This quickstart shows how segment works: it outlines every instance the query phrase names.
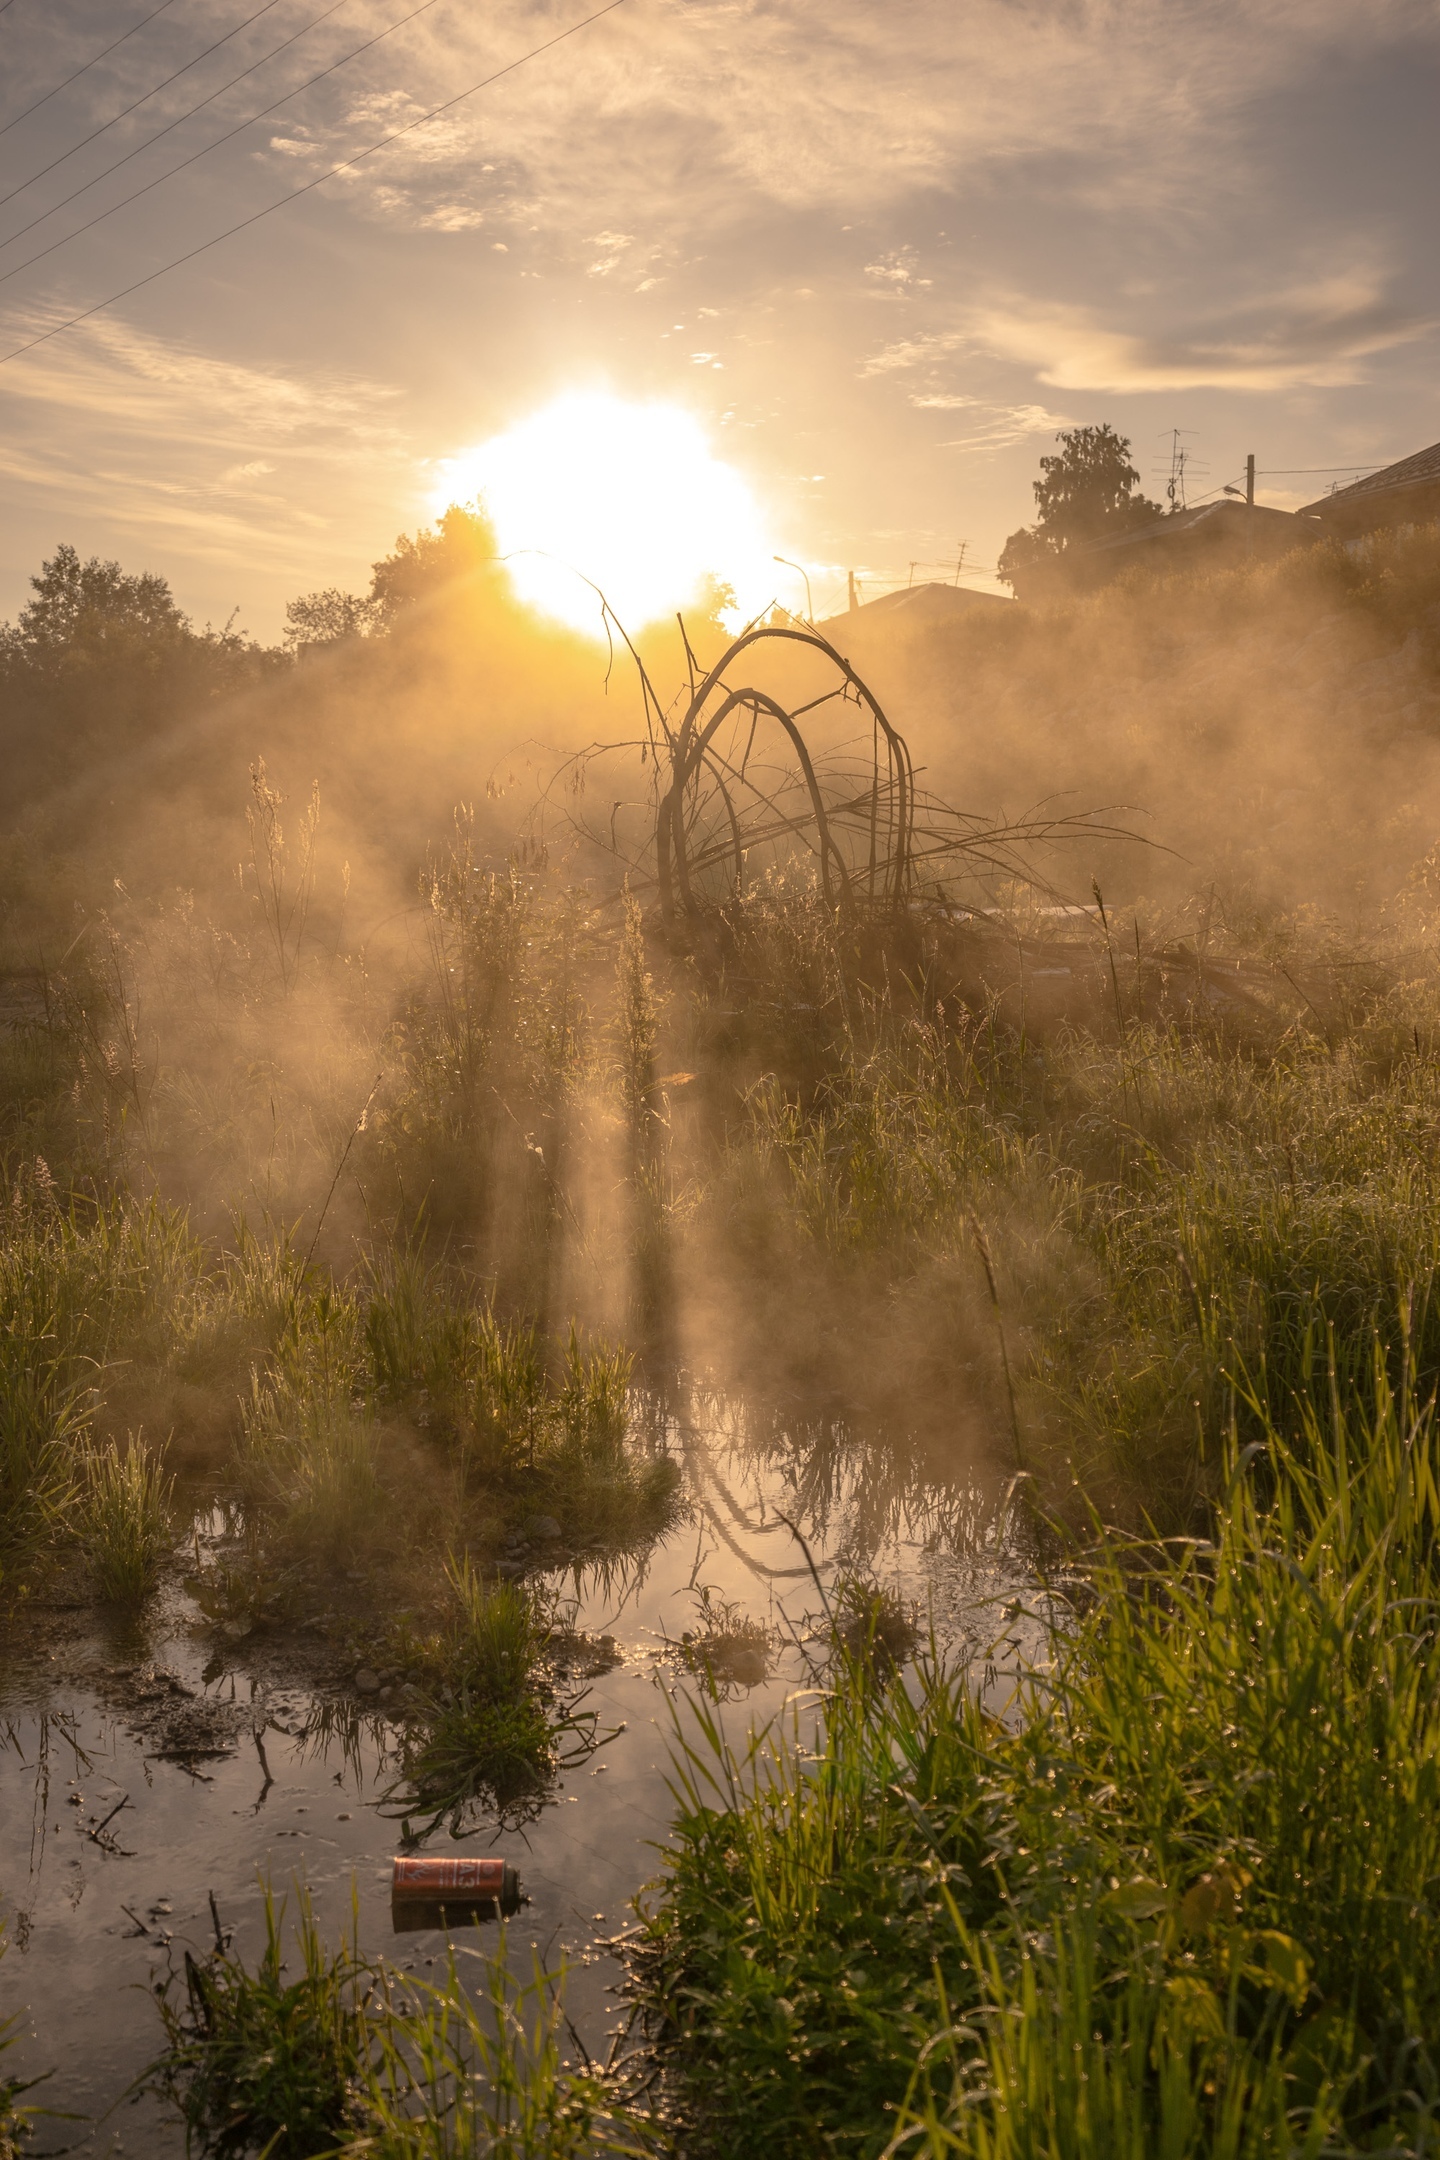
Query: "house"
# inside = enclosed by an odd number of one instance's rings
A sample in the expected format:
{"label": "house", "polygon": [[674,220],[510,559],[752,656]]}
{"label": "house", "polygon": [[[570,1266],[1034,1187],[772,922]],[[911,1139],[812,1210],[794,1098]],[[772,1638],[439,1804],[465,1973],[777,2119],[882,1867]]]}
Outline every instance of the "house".
{"label": "house", "polygon": [[1291,513],[1230,499],[1223,499],[1160,517],[1137,528],[1093,542],[1075,552],[1071,567],[1072,589],[1093,589],[1137,565],[1156,575],[1226,568],[1251,559],[1270,559],[1314,542],[1318,536]]}
{"label": "house", "polygon": [[1068,548],[1063,554],[1028,565],[1017,586],[1017,598],[1032,604],[1092,592],[1137,568],[1147,576],[1167,577],[1178,573],[1201,574],[1255,560],[1268,560],[1315,543],[1322,537],[1319,528],[1288,512],[1234,500],[1223,499],[1160,516],[1106,537]]}
{"label": "house", "polygon": [[1345,539],[1359,538],[1368,533],[1440,519],[1440,442],[1337,490],[1304,507],[1297,516],[1324,535]]}

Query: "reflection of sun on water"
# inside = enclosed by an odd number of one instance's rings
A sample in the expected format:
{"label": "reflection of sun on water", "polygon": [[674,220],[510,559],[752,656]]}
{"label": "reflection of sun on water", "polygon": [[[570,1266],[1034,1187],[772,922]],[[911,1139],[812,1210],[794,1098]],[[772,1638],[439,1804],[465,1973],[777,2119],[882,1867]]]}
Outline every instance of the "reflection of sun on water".
{"label": "reflection of sun on water", "polygon": [[740,475],[714,457],[699,422],[682,410],[661,404],[636,404],[602,393],[569,394],[490,441],[442,463],[435,508],[479,498],[493,522],[520,597],[577,629],[599,630],[599,602],[575,571],[599,585],[623,624],[631,630],[700,601],[710,575],[733,587],[741,618],[761,609],[776,592],[777,574],[759,509]]}

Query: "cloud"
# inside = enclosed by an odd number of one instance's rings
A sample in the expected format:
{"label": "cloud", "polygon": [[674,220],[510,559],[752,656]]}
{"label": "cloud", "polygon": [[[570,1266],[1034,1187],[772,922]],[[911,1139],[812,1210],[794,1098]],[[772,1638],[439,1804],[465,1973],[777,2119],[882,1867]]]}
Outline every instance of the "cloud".
{"label": "cloud", "polygon": [[970,407],[976,424],[966,434],[942,441],[937,447],[972,452],[1005,448],[1036,434],[1052,435],[1075,424],[1070,417],[1033,403],[1011,405],[988,404],[980,399],[958,398],[912,398],[911,403],[919,406]]}
{"label": "cloud", "polygon": [[1389,304],[1372,274],[1356,272],[1278,293],[1269,304],[1233,311],[1228,319],[1185,335],[1163,335],[1109,328],[1089,309],[1011,299],[978,308],[970,330],[975,340],[995,353],[1031,367],[1042,382],[1060,388],[1135,391],[1213,387],[1263,391],[1351,384],[1362,378],[1361,361],[1423,336],[1435,327],[1434,320]]}
{"label": "cloud", "polygon": [[392,411],[397,393],[388,385],[336,371],[291,372],[236,363],[99,316],[4,370],[0,393],[10,404],[10,423],[0,428],[0,468],[15,488],[42,498],[52,518],[113,521],[138,538],[253,571],[280,551],[289,563],[323,570],[355,545],[354,535],[374,513],[375,484],[383,473],[388,497],[415,492],[414,457]]}
{"label": "cloud", "polygon": [[[628,230],[733,222],[765,203],[796,209],[863,205],[867,212],[989,169],[1071,160],[1068,188],[1155,205],[1188,201],[1198,171],[1216,184],[1241,185],[1235,154],[1255,101],[1295,80],[1313,59],[1336,52],[1378,50],[1434,25],[1428,0],[1258,0],[1243,8],[1207,0],[967,0],[894,0],[882,10],[866,0],[636,0],[397,141],[335,184],[380,217],[421,219],[430,190],[493,211],[508,196],[526,197],[550,232],[593,226],[597,212]],[[275,138],[276,156],[343,156],[505,67],[577,18],[560,0],[499,0],[487,9],[430,17],[315,91]],[[373,0],[355,26],[384,19]],[[894,278],[895,259],[879,256],[878,275]],[[402,55],[406,90],[391,88]]]}
{"label": "cloud", "polygon": [[968,332],[952,331],[927,333],[890,343],[862,363],[859,371],[862,378],[898,373],[924,366],[929,367],[948,356],[971,347],[975,341]]}

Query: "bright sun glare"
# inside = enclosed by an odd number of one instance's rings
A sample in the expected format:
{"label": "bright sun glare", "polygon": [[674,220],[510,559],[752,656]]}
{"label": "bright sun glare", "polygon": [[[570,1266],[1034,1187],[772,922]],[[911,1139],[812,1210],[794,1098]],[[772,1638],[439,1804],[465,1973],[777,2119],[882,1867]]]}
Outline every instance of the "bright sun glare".
{"label": "bright sun glare", "polygon": [[715,457],[699,421],[674,405],[632,403],[605,393],[570,393],[500,435],[443,463],[434,507],[479,499],[492,519],[516,589],[525,601],[574,627],[594,633],[600,629],[599,601],[582,577],[600,587],[628,631],[697,603],[711,574],[733,587],[741,618],[762,609],[781,581],[758,507],[741,475]]}

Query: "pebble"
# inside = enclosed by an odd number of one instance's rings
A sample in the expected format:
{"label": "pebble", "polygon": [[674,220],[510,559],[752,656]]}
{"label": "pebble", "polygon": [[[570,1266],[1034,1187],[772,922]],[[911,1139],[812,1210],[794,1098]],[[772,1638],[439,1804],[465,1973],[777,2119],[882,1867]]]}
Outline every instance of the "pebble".
{"label": "pebble", "polygon": [[548,1515],[538,1515],[528,1519],[525,1526],[528,1535],[535,1540],[543,1542],[553,1542],[559,1540],[562,1535],[561,1525],[557,1519]]}
{"label": "pebble", "polygon": [[496,1574],[503,1578],[512,1579],[519,1576],[524,1572],[522,1564],[516,1561],[508,1560],[501,1560],[496,1565]]}
{"label": "pebble", "polygon": [[378,1692],[381,1686],[379,1675],[369,1668],[362,1667],[354,1674],[354,1684],[358,1692],[365,1694],[373,1694]]}

